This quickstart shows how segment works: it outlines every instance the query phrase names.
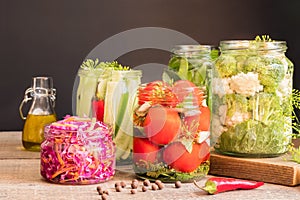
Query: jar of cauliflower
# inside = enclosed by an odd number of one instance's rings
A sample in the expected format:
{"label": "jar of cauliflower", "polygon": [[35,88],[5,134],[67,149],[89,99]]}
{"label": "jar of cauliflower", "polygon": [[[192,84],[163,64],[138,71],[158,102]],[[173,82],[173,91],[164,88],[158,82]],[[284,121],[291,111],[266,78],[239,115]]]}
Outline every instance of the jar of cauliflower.
{"label": "jar of cauliflower", "polygon": [[286,41],[278,41],[255,39],[257,40],[239,40],[221,41],[219,46],[221,54],[217,59],[213,70],[212,87],[212,124],[211,129],[212,133],[211,142],[217,152],[227,155],[243,157],[275,157],[287,152],[290,143],[292,138],[292,114],[293,108],[291,99],[292,91],[293,64],[285,55],[287,48]]}

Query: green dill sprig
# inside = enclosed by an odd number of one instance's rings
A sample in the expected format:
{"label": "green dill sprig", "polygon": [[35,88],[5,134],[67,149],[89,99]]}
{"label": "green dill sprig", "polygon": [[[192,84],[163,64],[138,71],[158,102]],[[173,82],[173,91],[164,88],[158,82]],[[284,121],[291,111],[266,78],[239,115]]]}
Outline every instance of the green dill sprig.
{"label": "green dill sprig", "polygon": [[80,67],[86,70],[103,69],[110,69],[118,71],[126,71],[130,70],[130,67],[128,66],[123,66],[116,61],[108,62],[99,62],[99,59],[91,60],[93,59],[86,59],[81,65]]}
{"label": "green dill sprig", "polygon": [[273,41],[269,35],[265,35],[259,36],[259,35],[255,37],[255,41],[258,42],[272,42]]}
{"label": "green dill sprig", "polygon": [[292,104],[295,108],[300,109],[300,91],[296,89],[293,89],[292,92]]}
{"label": "green dill sprig", "polygon": [[[293,119],[292,126],[293,130],[294,130],[298,133],[294,133],[293,135],[293,139],[299,138],[300,128],[300,123],[298,118],[296,114],[294,109],[296,109],[300,109],[300,91],[296,89],[293,89],[292,92],[292,103],[293,109],[294,107],[292,114],[292,121]],[[300,164],[300,147],[298,147],[296,148],[292,143],[291,146],[289,148],[289,152],[291,156],[290,160],[292,161]]]}
{"label": "green dill sprig", "polygon": [[300,122],[296,114],[295,109],[300,109],[300,91],[296,89],[293,89],[292,92],[292,98],[291,98],[293,110],[292,108],[292,119],[293,121],[292,126],[293,130],[294,130],[298,133],[293,135],[296,137],[299,137],[300,129]]}
{"label": "green dill sprig", "polygon": [[100,68],[101,62],[100,64],[98,59],[95,60],[95,61],[91,59],[88,59],[86,60],[82,63],[80,67],[84,69],[91,69],[89,70],[93,69]]}

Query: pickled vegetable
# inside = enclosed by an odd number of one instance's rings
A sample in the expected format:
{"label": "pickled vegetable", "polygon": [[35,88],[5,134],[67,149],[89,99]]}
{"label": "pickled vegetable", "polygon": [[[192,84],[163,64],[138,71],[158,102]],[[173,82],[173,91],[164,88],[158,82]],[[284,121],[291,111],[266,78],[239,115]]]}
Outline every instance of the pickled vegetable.
{"label": "pickled vegetable", "polygon": [[112,134],[111,129],[101,122],[94,122],[87,118],[69,117],[69,116],[62,120],[48,125],[45,129],[45,135],[46,139],[41,146],[41,175],[47,180],[51,182],[65,184],[92,184],[106,181],[112,178],[115,173],[115,146],[112,140]]}
{"label": "pickled vegetable", "polygon": [[291,100],[292,92],[292,87],[293,65],[284,54],[286,50],[286,43],[282,41],[225,41],[221,43],[221,56],[216,60],[214,74],[212,81],[213,108],[212,129],[212,143],[218,152],[231,155],[249,157],[270,157],[277,156],[286,152],[291,141],[292,131],[292,112],[293,108]]}

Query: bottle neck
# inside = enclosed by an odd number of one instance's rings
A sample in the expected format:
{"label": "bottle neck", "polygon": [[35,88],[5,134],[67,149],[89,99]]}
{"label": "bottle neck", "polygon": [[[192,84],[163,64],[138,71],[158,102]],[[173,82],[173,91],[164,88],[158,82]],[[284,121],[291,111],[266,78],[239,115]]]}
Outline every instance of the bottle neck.
{"label": "bottle neck", "polygon": [[33,100],[30,110],[29,109],[29,114],[36,115],[48,115],[55,114],[54,107],[55,98],[54,94],[47,94],[49,93],[46,89],[44,90],[39,89],[37,90],[33,90],[32,94]]}

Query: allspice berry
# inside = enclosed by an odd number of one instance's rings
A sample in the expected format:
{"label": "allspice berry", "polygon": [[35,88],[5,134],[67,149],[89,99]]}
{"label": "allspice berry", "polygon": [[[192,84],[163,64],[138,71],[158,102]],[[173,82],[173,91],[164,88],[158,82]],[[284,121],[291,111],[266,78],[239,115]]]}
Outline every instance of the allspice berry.
{"label": "allspice berry", "polygon": [[121,185],[118,185],[116,187],[115,186],[116,192],[121,192],[122,190],[122,189]]}
{"label": "allspice berry", "polygon": [[151,188],[153,189],[151,190],[158,190],[158,188],[157,184],[152,184]]}
{"label": "allspice berry", "polygon": [[146,179],[143,181],[143,185],[146,186],[150,186],[151,183],[150,183],[149,179]]}
{"label": "allspice berry", "polygon": [[131,185],[132,190],[133,189],[137,189],[138,185],[138,182],[132,182]]}
{"label": "allspice berry", "polygon": [[121,181],[120,184],[122,188],[125,188],[126,187],[126,183],[123,181]]}
{"label": "allspice berry", "polygon": [[135,189],[131,189],[130,193],[131,191],[131,194],[136,194],[137,192],[137,190]]}
{"label": "allspice berry", "polygon": [[146,192],[148,189],[146,186],[142,186],[142,192]]}
{"label": "allspice berry", "polygon": [[103,200],[107,200],[108,199],[108,195],[106,194],[102,194],[101,199]]}
{"label": "allspice berry", "polygon": [[175,188],[180,188],[181,186],[181,182],[180,181],[176,181],[175,184]]}
{"label": "allspice berry", "polygon": [[102,195],[103,193],[103,188],[102,190],[101,186],[97,186],[97,188],[96,188],[99,195]]}

